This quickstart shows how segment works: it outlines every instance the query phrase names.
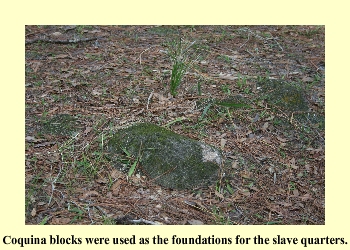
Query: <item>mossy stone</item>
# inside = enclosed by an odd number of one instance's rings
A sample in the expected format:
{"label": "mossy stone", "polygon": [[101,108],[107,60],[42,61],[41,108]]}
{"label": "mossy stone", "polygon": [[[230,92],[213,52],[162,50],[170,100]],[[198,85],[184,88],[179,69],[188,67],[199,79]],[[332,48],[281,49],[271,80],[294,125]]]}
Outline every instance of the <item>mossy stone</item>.
{"label": "mossy stone", "polygon": [[204,185],[209,185],[215,182],[217,178],[218,171],[222,161],[222,156],[220,151],[211,146],[175,133],[169,130],[150,123],[139,123],[119,131],[112,137],[108,144],[111,158],[114,161],[118,161],[123,153],[123,149],[132,154],[135,159],[139,158],[142,169],[138,169],[147,173],[143,173],[148,176],[158,184],[166,188],[179,189],[186,189]]}
{"label": "mossy stone", "polygon": [[61,136],[70,136],[75,135],[73,134],[77,132],[82,128],[79,128],[78,123],[76,118],[68,114],[57,114],[56,116],[43,118],[41,122],[42,123],[40,127],[41,127],[40,132],[46,134],[56,135]]}
{"label": "mossy stone", "polygon": [[308,106],[305,97],[305,91],[297,83],[281,81],[273,80],[266,80],[268,81],[257,83],[262,89],[264,95],[268,102],[279,107],[284,110],[292,111],[304,111],[308,110]]}

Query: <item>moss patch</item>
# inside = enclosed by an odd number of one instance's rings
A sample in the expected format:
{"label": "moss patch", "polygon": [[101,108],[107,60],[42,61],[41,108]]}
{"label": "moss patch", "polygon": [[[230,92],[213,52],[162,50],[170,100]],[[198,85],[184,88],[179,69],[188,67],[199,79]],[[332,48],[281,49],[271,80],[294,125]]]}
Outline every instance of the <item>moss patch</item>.
{"label": "moss patch", "polygon": [[80,130],[76,118],[68,114],[59,114],[52,117],[43,119],[40,131],[41,133],[48,134],[63,136],[70,136],[74,134],[76,132]]}
{"label": "moss patch", "polygon": [[153,179],[158,184],[167,188],[180,189],[192,188],[192,187],[211,184],[216,181],[218,170],[222,160],[220,152],[212,146],[184,137],[162,127],[147,123],[140,123],[121,130],[112,137],[108,144],[111,157],[114,161],[118,161],[123,153],[122,147],[132,154],[134,158],[139,158],[140,163],[146,175]]}
{"label": "moss patch", "polygon": [[303,89],[296,83],[291,83],[282,81],[272,80],[268,80],[263,82],[258,83],[258,86],[262,87],[263,94],[265,98],[268,102],[281,108],[286,110],[293,111],[305,111],[308,109],[307,102],[305,99],[305,94]]}

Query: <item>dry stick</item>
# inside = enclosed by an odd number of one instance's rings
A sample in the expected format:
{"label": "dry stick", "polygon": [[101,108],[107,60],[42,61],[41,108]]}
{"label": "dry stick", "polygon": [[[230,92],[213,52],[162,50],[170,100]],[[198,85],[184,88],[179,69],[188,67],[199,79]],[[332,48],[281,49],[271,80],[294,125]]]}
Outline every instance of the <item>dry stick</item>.
{"label": "dry stick", "polygon": [[253,57],[255,58],[255,57],[248,49],[244,50]]}
{"label": "dry stick", "polygon": [[316,69],[317,72],[320,68],[316,66],[312,60],[310,60],[311,63]]}
{"label": "dry stick", "polygon": [[89,203],[87,207],[88,215],[89,218],[91,222],[91,224],[94,224],[94,222],[92,218],[91,217],[90,208],[91,200],[89,200]]}
{"label": "dry stick", "polygon": [[147,105],[147,109],[148,111],[149,104],[151,99],[153,95],[153,91],[154,93],[153,89],[148,98]]}
{"label": "dry stick", "polygon": [[158,46],[159,45],[154,45],[152,46],[151,46],[140,53],[139,58],[139,62],[141,66],[141,57],[143,53],[149,50],[154,47]]}
{"label": "dry stick", "polygon": [[53,193],[55,189],[55,184],[61,172],[62,169],[61,166],[58,174],[57,177],[53,180],[51,184],[52,188],[52,190],[50,198],[48,203],[48,207],[50,205],[53,195]]}
{"label": "dry stick", "polygon": [[39,38],[31,40],[25,42],[26,45],[31,44],[38,42],[54,43],[57,44],[66,44],[73,43],[84,42],[96,40],[103,37],[97,37],[93,38],[78,39],[64,40],[55,40],[45,39]]}
{"label": "dry stick", "polygon": [[247,41],[240,46],[239,49],[243,47],[249,40],[250,38],[250,34],[248,32],[248,37]]}
{"label": "dry stick", "polygon": [[276,38],[277,37],[273,37],[274,40],[280,48],[282,52],[283,51],[284,51],[280,44],[278,42]]}

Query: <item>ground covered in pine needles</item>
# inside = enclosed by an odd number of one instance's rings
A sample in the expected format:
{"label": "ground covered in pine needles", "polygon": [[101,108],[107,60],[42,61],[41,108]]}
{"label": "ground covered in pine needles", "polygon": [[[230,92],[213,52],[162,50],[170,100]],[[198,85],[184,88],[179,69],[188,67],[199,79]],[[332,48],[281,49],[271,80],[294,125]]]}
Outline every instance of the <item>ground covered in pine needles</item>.
{"label": "ground covered in pine needles", "polygon": [[[325,31],[323,26],[26,26],[25,73],[25,130],[25,212],[26,224],[207,224],[325,224],[325,58]],[[121,159],[124,169],[116,168],[108,159],[107,142],[115,132],[137,122],[150,122],[167,128],[177,133],[212,145],[222,150],[226,160],[214,185],[190,190],[170,190],[157,185],[145,176],[137,165],[134,173],[128,177],[128,171],[135,162],[135,156],[125,154]],[[191,42],[198,56],[182,80],[175,97],[169,92],[172,63],[168,56],[169,42],[180,37]]]}

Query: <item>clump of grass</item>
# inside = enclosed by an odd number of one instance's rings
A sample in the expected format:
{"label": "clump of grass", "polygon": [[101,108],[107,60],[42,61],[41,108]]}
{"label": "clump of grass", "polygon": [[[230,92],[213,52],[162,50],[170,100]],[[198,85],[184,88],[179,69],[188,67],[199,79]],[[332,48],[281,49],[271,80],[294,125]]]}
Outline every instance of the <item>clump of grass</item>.
{"label": "clump of grass", "polygon": [[167,53],[171,61],[172,65],[172,70],[170,82],[170,94],[174,97],[178,94],[177,90],[180,85],[185,74],[192,66],[198,59],[200,55],[197,51],[192,48],[196,41],[190,42],[185,40],[181,38],[177,38],[170,41],[167,45],[168,48]]}

